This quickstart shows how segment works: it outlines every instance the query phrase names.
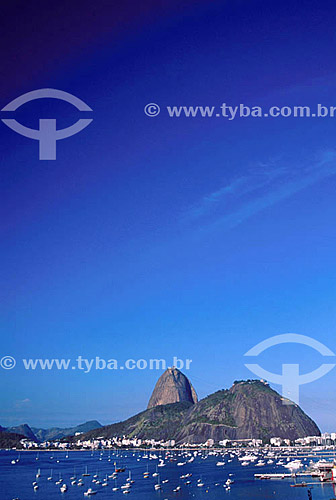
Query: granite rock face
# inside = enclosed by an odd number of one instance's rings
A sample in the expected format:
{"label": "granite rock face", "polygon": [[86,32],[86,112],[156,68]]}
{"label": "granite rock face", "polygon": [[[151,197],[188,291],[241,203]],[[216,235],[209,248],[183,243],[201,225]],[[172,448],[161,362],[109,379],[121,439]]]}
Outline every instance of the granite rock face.
{"label": "granite rock face", "polygon": [[177,441],[187,441],[193,443],[198,443],[210,438],[216,441],[227,439],[249,439],[253,438],[267,440],[272,437],[286,438],[293,440],[310,435],[320,435],[320,430],[312,419],[306,415],[297,404],[284,404],[283,398],[267,384],[256,380],[251,381],[241,381],[236,383],[228,390],[221,390],[203,399],[188,411],[176,437]]}
{"label": "granite rock face", "polygon": [[209,439],[213,439],[217,443],[222,440],[249,439],[262,439],[265,443],[272,437],[277,437],[293,440],[308,436],[320,436],[320,430],[313,420],[296,404],[284,404],[284,399],[265,382],[257,380],[236,381],[230,389],[220,390],[197,402],[197,397],[188,379],[178,370],[173,368],[166,371],[158,381],[149,402],[148,409],[124,421],[97,429],[84,435],[82,439],[89,439],[101,436],[108,438],[119,436],[137,437],[143,439],[150,439],[161,440],[173,439],[178,443],[203,443]]}
{"label": "granite rock face", "polygon": [[149,409],[161,405],[183,402],[197,403],[198,400],[196,392],[187,377],[180,371],[176,368],[168,368],[160,377],[156,384],[148,404],[147,409]]}

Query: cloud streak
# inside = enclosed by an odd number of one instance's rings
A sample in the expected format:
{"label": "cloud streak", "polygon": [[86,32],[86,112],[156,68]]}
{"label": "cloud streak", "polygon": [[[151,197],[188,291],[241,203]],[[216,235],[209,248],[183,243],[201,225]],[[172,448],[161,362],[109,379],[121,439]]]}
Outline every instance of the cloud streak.
{"label": "cloud streak", "polygon": [[16,408],[20,408],[24,407],[28,405],[30,405],[31,401],[29,398],[24,398],[26,399],[19,400],[15,402],[15,406]]}
{"label": "cloud streak", "polygon": [[197,203],[184,213],[182,219],[183,223],[197,224],[199,230],[204,231],[219,228],[229,229],[235,227],[249,218],[325,178],[336,175],[336,151],[324,151],[313,161],[293,165],[276,160],[265,164],[259,163],[245,175],[231,181],[232,182],[205,196]]}

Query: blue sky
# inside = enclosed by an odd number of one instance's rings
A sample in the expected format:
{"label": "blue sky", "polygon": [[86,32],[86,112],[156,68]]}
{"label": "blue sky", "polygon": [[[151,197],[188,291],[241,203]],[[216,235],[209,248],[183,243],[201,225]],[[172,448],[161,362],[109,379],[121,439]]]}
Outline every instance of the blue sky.
{"label": "blue sky", "polygon": [[[312,336],[334,350],[335,298],[335,199],[336,177],[335,119],[282,118],[274,119],[171,119],[163,112],[156,118],[148,118],[142,110],[148,102],[157,102],[160,106],[240,104],[265,106],[335,104],[335,30],[332,20],[335,8],[330,2],[253,2],[199,2],[153,16],[119,32],[112,28],[99,35],[99,18],[94,21],[96,32],[81,52],[69,49],[56,64],[33,72],[7,91],[5,104],[26,91],[47,87],[65,90],[84,100],[93,110],[93,123],[80,134],[57,143],[57,161],[38,161],[38,145],[1,125],[2,288],[2,354],[22,358],[74,358],[78,356],[113,358],[191,358],[193,362],[188,374],[200,397],[231,385],[234,379],[254,377],[244,366],[244,353],[256,343],[271,336],[289,332]],[[27,372],[19,366],[9,371],[1,370],[1,426],[28,422],[31,426],[72,425],[95,417],[105,425],[144,409],[160,371],[107,372]],[[336,402],[330,397],[336,371],[301,389],[301,405],[324,430],[336,430]],[[303,373],[316,369],[324,360],[308,347],[274,347],[259,360],[264,367],[279,373],[283,362],[300,362]],[[35,101],[16,113],[27,126],[37,127],[38,118],[56,116],[59,129],[72,123],[79,114],[64,102]]]}

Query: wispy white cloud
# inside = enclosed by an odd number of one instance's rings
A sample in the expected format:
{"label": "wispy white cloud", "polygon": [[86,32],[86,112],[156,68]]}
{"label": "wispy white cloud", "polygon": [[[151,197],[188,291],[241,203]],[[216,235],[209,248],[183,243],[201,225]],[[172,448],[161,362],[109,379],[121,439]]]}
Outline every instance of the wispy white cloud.
{"label": "wispy white cloud", "polygon": [[30,405],[31,401],[29,398],[24,398],[26,399],[19,400],[15,402],[15,407],[18,408],[24,407]]}
{"label": "wispy white cloud", "polygon": [[217,190],[204,196],[200,201],[188,209],[183,215],[182,219],[184,223],[197,223],[198,228],[206,230],[219,226],[228,228],[236,226],[261,211],[293,195],[303,189],[325,178],[336,174],[336,151],[324,151],[313,160],[293,164],[280,159],[265,163],[260,163],[250,168],[247,174],[232,180],[229,184],[222,186]]}

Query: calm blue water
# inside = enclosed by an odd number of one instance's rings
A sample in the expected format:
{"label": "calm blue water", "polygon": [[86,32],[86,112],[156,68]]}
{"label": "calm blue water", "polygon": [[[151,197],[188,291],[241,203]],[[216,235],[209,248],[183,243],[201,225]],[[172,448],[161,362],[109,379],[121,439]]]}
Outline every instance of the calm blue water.
{"label": "calm blue water", "polygon": [[[19,460],[15,465],[11,464],[12,459],[18,459],[18,452],[8,451],[0,451],[0,500],[11,500],[15,498],[22,500],[42,500],[65,499],[72,500],[88,498],[100,499],[125,498],[140,500],[190,499],[228,499],[232,500],[249,499],[253,500],[266,499],[308,499],[307,488],[291,488],[292,479],[266,481],[254,480],[254,474],[268,472],[288,472],[283,467],[270,465],[263,467],[247,466],[243,468],[235,457],[232,462],[221,467],[215,466],[220,457],[210,456],[205,459],[198,455],[194,461],[183,466],[177,466],[177,462],[186,459],[176,454],[176,461],[168,462],[166,466],[158,469],[161,480],[169,479],[168,483],[162,485],[162,491],[154,491],[154,485],[158,479],[150,475],[149,479],[143,479],[143,472],[148,468],[151,474],[155,472],[158,460],[141,458],[143,454],[126,451],[111,453],[109,462],[109,453],[105,451],[102,455],[97,450],[92,457],[92,452],[70,451],[67,459],[65,452],[40,452],[37,460],[37,453],[28,451],[21,452]],[[130,470],[134,481],[130,494],[124,495],[120,489],[116,492],[111,491],[115,484],[114,479],[109,479],[107,488],[92,483],[93,475],[98,474],[100,480],[113,473],[115,460],[118,467],[126,467],[126,472],[118,474],[117,486],[124,484]],[[315,482],[312,492],[314,500],[329,499],[336,497],[335,485],[327,484],[321,485],[319,481],[307,478],[306,482]],[[77,478],[82,477],[86,465],[91,476],[83,477],[84,486],[71,485],[70,477],[76,474]],[[68,486],[68,492],[60,493],[60,485],[55,484],[60,476]],[[234,481],[229,492],[222,486],[230,475]],[[192,472],[191,485],[185,485],[186,478],[181,480],[180,476]],[[98,493],[94,496],[85,497],[84,493],[90,486]],[[34,481],[38,481],[39,489],[35,492],[32,485]],[[197,487],[197,479],[202,479],[204,487]],[[175,494],[172,490],[181,485],[181,490]],[[41,471],[40,479],[35,477],[39,467]],[[46,479],[52,474],[53,480]]]}

